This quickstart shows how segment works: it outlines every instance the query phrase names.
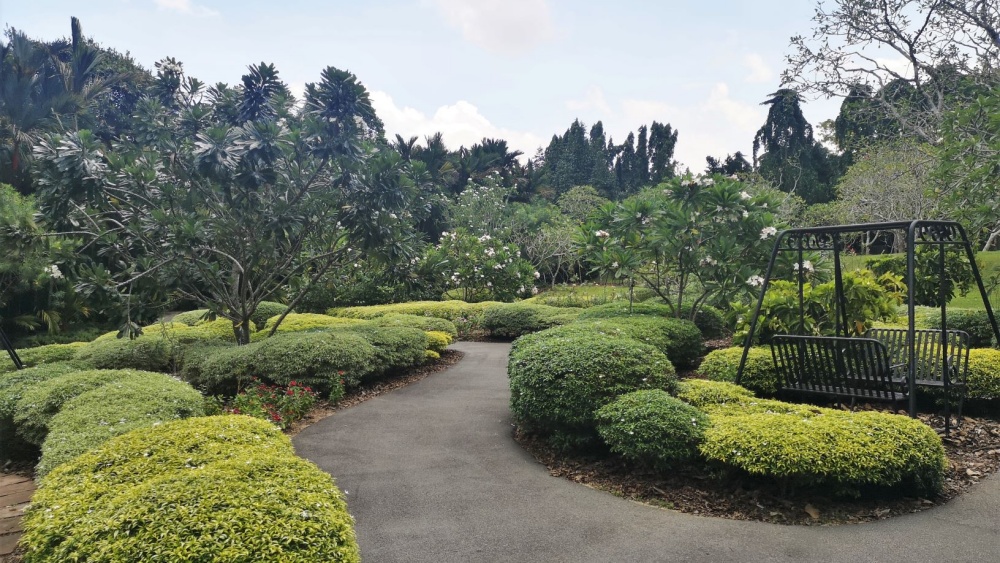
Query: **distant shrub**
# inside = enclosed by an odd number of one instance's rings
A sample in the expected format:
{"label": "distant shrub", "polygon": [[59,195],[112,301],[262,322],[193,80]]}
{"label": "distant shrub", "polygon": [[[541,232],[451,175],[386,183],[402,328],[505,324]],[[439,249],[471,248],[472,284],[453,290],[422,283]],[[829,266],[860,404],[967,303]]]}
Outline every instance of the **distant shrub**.
{"label": "distant shrub", "polygon": [[615,317],[627,317],[643,315],[647,315],[663,317],[670,317],[674,316],[672,309],[668,305],[656,303],[639,302],[633,303],[630,308],[628,301],[623,302],[613,302],[589,308],[582,312],[579,318],[581,320],[598,319],[605,319]]}
{"label": "distant shrub", "polygon": [[595,416],[598,432],[613,451],[634,462],[644,464],[660,470],[668,469],[681,462],[685,462],[698,455],[698,446],[708,425],[708,417],[696,408],[685,403],[662,390],[651,389],[631,392],[621,396],[596,411]]}
{"label": "distant shrub", "polygon": [[613,317],[577,322],[581,326],[606,334],[631,338],[654,346],[668,357],[676,369],[689,369],[695,365],[703,350],[702,337],[696,326],[692,322],[680,319],[643,315],[635,315],[628,317]]}
{"label": "distant shrub", "polygon": [[543,331],[518,340],[510,355],[508,366],[511,392],[511,410],[517,422],[526,430],[549,436],[553,442],[566,447],[586,446],[595,440],[594,411],[620,395],[642,389],[672,390],[676,383],[675,372],[668,359],[652,346],[625,338],[608,338],[600,335],[580,333],[563,333]]}
{"label": "distant shrub", "polygon": [[477,314],[487,307],[497,303],[488,301],[476,303],[468,303],[456,300],[448,301],[420,301],[395,304],[339,308],[331,309],[327,313],[333,316],[363,319],[371,319],[390,314],[409,314],[447,319],[453,322],[461,318],[467,318]]}
{"label": "distant shrub", "polygon": [[[779,377],[774,367],[772,354],[768,347],[753,347],[749,350],[740,385],[757,393],[765,395],[773,395],[777,392],[780,385]],[[743,350],[742,346],[711,351],[704,359],[700,365],[698,371],[709,379],[714,381],[735,382],[736,376]]]}
{"label": "distant shrub", "polygon": [[[995,337],[986,310],[950,308],[946,312],[946,318],[949,330],[960,330],[970,334],[969,347],[974,348],[990,348]],[[926,316],[926,323],[929,328],[940,329],[941,325],[940,311],[935,314]]]}
{"label": "distant shrub", "polygon": [[452,337],[446,333],[438,331],[425,331],[426,341],[426,348],[439,353],[452,343]]}
{"label": "distant shrub", "polygon": [[374,347],[375,353],[374,369],[363,375],[371,377],[379,377],[389,373],[419,365],[425,361],[425,352],[428,342],[427,334],[419,329],[404,327],[380,327],[363,324],[343,328],[338,332],[361,336]]}
{"label": "distant shrub", "polygon": [[115,339],[99,340],[88,344],[78,349],[73,360],[83,366],[94,369],[132,369],[167,372],[172,370],[175,356],[179,345],[164,338],[148,336],[131,340],[127,339]]}
{"label": "distant shrub", "polygon": [[727,382],[703,380],[699,379],[685,379],[680,381],[678,385],[677,396],[680,400],[700,409],[716,405],[731,403],[737,403],[754,398],[753,393],[746,388]]}
{"label": "distant shrub", "polygon": [[62,408],[65,403],[78,396],[109,383],[140,373],[133,370],[89,370],[72,372],[40,381],[25,390],[14,408],[13,418],[19,436],[31,443],[41,447],[49,430],[49,422]]}
{"label": "distant shrub", "polygon": [[[620,286],[589,286],[584,284],[579,286],[558,285],[543,291],[537,295],[525,300],[525,302],[558,307],[579,308],[588,308],[614,302],[629,302],[628,288]],[[633,298],[635,302],[646,301],[654,296],[654,292],[649,288],[637,287],[634,291]]]}
{"label": "distant shrub", "polygon": [[491,335],[497,338],[513,339],[528,333],[536,332],[562,324],[573,319],[572,309],[537,304],[523,303],[505,303],[492,305],[484,309],[481,314],[481,326],[490,331]]}
{"label": "distant shrub", "polygon": [[199,322],[205,320],[209,312],[209,309],[199,309],[178,313],[172,317],[171,322],[183,324],[189,326],[194,326]]}
{"label": "distant shrub", "polygon": [[342,496],[331,478],[312,464],[295,457],[290,440],[268,423],[239,415],[204,418],[193,418],[137,430],[112,439],[96,449],[61,465],[43,478],[24,519],[23,549],[25,561],[107,560],[112,561],[249,560],[267,562],[302,562],[325,561],[351,563],[360,561],[351,519]]}
{"label": "distant shrub", "polygon": [[40,478],[57,466],[103,443],[113,437],[135,429],[204,414],[204,397],[187,384],[163,374],[137,372],[133,374],[90,390],[66,402],[49,423],[49,432],[42,446],[42,456],[36,468],[36,473]]}
{"label": "distant shrub", "polygon": [[449,334],[453,340],[458,334],[455,324],[449,320],[435,317],[413,315],[409,314],[387,314],[368,321],[376,326],[389,327],[402,327],[417,328],[424,331],[434,331],[443,332]]}
{"label": "distant shrub", "polygon": [[[310,313],[289,313],[278,327],[277,333],[290,332],[298,332],[316,330],[322,330],[356,325],[364,322],[354,319],[340,318],[322,314]],[[266,338],[281,315],[277,315],[268,319],[261,330],[254,336],[254,340]]]}
{"label": "distant shrub", "polygon": [[16,426],[14,420],[14,414],[18,403],[28,389],[40,382],[58,377],[77,370],[75,366],[65,363],[53,363],[17,371],[0,377],[0,459],[19,458],[32,452],[36,446],[25,441],[16,434]]}
{"label": "distant shrub", "polygon": [[18,338],[14,343],[15,348],[20,352],[25,349],[52,344],[67,344],[79,342],[90,342],[105,332],[104,328],[94,325],[82,325],[80,326],[70,327],[68,330],[54,333],[43,332]]}
{"label": "distant shrub", "polygon": [[[77,351],[87,343],[75,342],[64,344],[51,344],[18,350],[17,353],[25,367],[32,367],[47,364],[69,361],[73,359]],[[3,356],[0,360],[0,372],[12,372],[17,370],[12,361],[7,361],[6,352],[0,352]]]}
{"label": "distant shrub", "polygon": [[983,348],[969,350],[969,360],[967,377],[968,397],[975,399],[993,399],[1000,398],[1000,350]]}
{"label": "distant shrub", "polygon": [[251,320],[255,326],[256,331],[262,331],[269,319],[282,315],[287,309],[287,305],[278,302],[262,301],[251,316]]}

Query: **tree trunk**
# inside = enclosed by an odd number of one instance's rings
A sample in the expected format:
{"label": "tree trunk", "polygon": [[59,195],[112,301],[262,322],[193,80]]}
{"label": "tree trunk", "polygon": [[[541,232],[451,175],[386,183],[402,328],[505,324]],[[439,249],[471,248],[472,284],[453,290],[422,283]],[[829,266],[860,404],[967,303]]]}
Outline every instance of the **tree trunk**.
{"label": "tree trunk", "polygon": [[237,343],[240,346],[245,345],[250,343],[250,318],[246,318],[239,321],[233,321],[233,328]]}

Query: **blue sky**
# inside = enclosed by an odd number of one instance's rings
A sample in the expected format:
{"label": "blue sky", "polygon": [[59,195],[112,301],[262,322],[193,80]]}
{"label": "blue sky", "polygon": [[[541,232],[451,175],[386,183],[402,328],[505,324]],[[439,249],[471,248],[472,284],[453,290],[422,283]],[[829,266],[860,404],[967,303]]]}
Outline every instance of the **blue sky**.
{"label": "blue sky", "polygon": [[[530,155],[578,117],[589,126],[599,119],[617,142],[629,132],[654,120],[672,124],[680,133],[675,157],[696,172],[704,169],[706,155],[722,156],[736,151],[751,152],[753,135],[766,118],[766,107],[758,104],[778,88],[790,36],[809,33],[814,3],[804,0],[713,1],[693,2],[641,0],[383,0],[356,1],[96,0],[35,0],[31,2],[0,0],[0,23],[46,40],[69,35],[69,16],[80,17],[85,35],[132,56],[146,68],[167,55],[184,62],[185,72],[206,82],[238,83],[248,64],[265,61],[276,65],[282,78],[296,91],[318,79],[321,69],[330,65],[354,72],[369,90],[389,134],[425,136],[441,130],[449,147],[467,146],[485,136],[506,138],[512,146]],[[813,100],[805,104],[806,117],[815,125],[836,115],[840,100]]]}

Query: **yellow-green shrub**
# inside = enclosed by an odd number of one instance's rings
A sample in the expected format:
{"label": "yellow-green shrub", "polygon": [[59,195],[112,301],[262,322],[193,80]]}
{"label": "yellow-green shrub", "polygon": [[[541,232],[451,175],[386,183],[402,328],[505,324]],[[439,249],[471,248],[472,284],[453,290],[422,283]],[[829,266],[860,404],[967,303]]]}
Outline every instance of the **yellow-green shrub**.
{"label": "yellow-green shrub", "polygon": [[427,342],[426,347],[428,349],[439,353],[452,343],[452,338],[448,333],[437,331],[426,331],[425,334]]}
{"label": "yellow-green shrub", "polygon": [[0,458],[8,459],[22,456],[33,452],[33,446],[18,436],[15,430],[14,413],[18,402],[26,391],[39,382],[55,378],[77,370],[76,366],[66,363],[54,363],[21,370],[0,376]]}
{"label": "yellow-green shrub", "polygon": [[160,337],[148,336],[135,339],[99,339],[78,349],[72,360],[84,367],[95,369],[134,369],[165,372],[172,370],[174,359],[179,350],[179,343]]}
{"label": "yellow-green shrub", "polygon": [[447,333],[453,339],[457,337],[458,333],[457,328],[454,323],[446,319],[434,317],[413,315],[409,314],[387,314],[368,321],[375,326],[392,327],[403,327],[416,328],[426,331],[437,331]]}
{"label": "yellow-green shrub", "polygon": [[395,304],[338,308],[331,309],[327,313],[334,316],[363,319],[371,319],[390,314],[406,314],[435,317],[453,321],[463,317],[467,318],[477,314],[487,307],[499,303],[487,301],[475,303],[469,303],[458,300],[451,300],[447,301],[421,301]]}
{"label": "yellow-green shrub", "polygon": [[983,348],[984,349],[970,349],[969,356],[968,371],[967,375],[968,397],[978,399],[991,399],[1000,398],[1000,350]]}
{"label": "yellow-green shrub", "polygon": [[697,379],[685,379],[678,382],[677,393],[678,398],[698,408],[704,408],[716,405],[742,401],[755,398],[753,393],[747,389],[732,383]]}
{"label": "yellow-green shrub", "polygon": [[[753,347],[749,350],[740,385],[757,393],[768,395],[772,395],[776,393],[779,387],[779,378],[774,366],[771,352],[768,347]],[[704,359],[698,369],[699,373],[714,381],[735,382],[743,347],[731,347],[710,352]]]}
{"label": "yellow-green shrub", "polygon": [[[71,361],[79,349],[88,343],[82,342],[63,344],[52,344],[17,350],[18,355],[25,367],[31,367],[48,364]],[[0,363],[0,372],[12,372],[17,370],[12,361],[8,362],[4,352],[0,352],[5,356]]]}
{"label": "yellow-green shrub", "polygon": [[847,412],[830,409],[818,409],[805,415],[768,412],[743,413],[742,406],[726,406],[727,414],[714,413],[699,450],[707,459],[737,468],[750,474],[768,477],[801,485],[815,485],[827,487],[839,494],[856,495],[868,487],[893,487],[922,494],[932,494],[940,490],[948,463],[940,438],[932,429],[919,421],[908,417],[871,411]]}
{"label": "yellow-green shrub", "polygon": [[178,313],[172,317],[171,321],[189,326],[193,326],[200,321],[204,320],[209,311],[208,309],[199,309]]}
{"label": "yellow-green shrub", "polygon": [[204,397],[189,385],[164,374],[137,372],[131,375],[88,391],[66,402],[48,423],[49,431],[42,446],[42,456],[36,468],[36,475],[43,476],[57,466],[103,443],[113,437],[139,428],[204,414]]}
{"label": "yellow-green shrub", "polygon": [[24,534],[21,541],[25,562],[84,560],[131,561],[227,560],[289,562],[323,561],[360,562],[351,516],[333,480],[311,463],[295,457],[290,441],[268,423],[239,415],[189,419],[134,431],[113,439],[98,448],[56,468],[43,479],[24,518]]}
{"label": "yellow-green shrub", "polygon": [[[311,331],[350,326],[365,322],[360,320],[334,317],[329,315],[312,313],[289,313],[278,327],[276,333]],[[259,340],[267,337],[280,315],[280,314],[268,319],[260,331],[252,336],[252,340]]]}
{"label": "yellow-green shrub", "polygon": [[440,354],[433,350],[429,349],[425,351],[425,361],[430,362],[435,361],[440,359]]}

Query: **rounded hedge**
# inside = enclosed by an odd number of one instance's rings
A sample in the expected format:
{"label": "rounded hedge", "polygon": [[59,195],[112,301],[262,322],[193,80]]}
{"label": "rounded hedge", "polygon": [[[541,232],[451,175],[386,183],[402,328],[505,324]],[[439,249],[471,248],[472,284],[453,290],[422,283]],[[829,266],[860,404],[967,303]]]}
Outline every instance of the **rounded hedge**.
{"label": "rounded hedge", "polygon": [[967,397],[975,399],[993,399],[1000,398],[1000,350],[983,348],[969,350],[969,356],[967,378]]}
{"label": "rounded hedge", "polygon": [[251,320],[255,326],[256,330],[260,331],[264,328],[268,320],[284,313],[288,309],[287,305],[281,303],[268,301],[261,301],[258,305],[255,311],[251,316]]}
{"label": "rounded hedge", "polygon": [[[779,376],[774,367],[772,354],[768,347],[752,347],[749,351],[740,385],[756,393],[767,395],[774,395],[779,389]],[[743,350],[743,347],[731,347],[712,351],[706,356],[698,368],[699,373],[714,381],[735,382],[738,369]]]}
{"label": "rounded hedge", "polygon": [[419,329],[404,327],[379,327],[366,324],[345,327],[337,331],[345,334],[361,336],[374,347],[375,353],[374,368],[362,376],[377,377],[400,370],[420,365],[425,361],[428,342],[428,334]]}
{"label": "rounded hedge", "polygon": [[671,308],[663,303],[634,302],[630,307],[628,301],[623,302],[613,302],[588,308],[581,313],[579,319],[581,320],[596,319],[605,319],[615,317],[646,315],[664,317],[670,317],[674,316]]}
{"label": "rounded hedge", "polygon": [[515,419],[525,429],[552,437],[568,446],[589,444],[595,437],[594,411],[622,394],[643,389],[672,390],[676,383],[675,372],[668,359],[652,346],[625,338],[610,339],[602,335],[582,333],[563,335],[543,331],[518,340],[509,357],[508,370],[511,393],[510,406]]}
{"label": "rounded hedge", "polygon": [[[48,364],[71,361],[79,349],[88,343],[82,342],[61,344],[51,344],[17,350],[18,355],[25,367],[33,367]],[[4,352],[4,361],[0,362],[0,372],[15,372],[17,368],[12,361],[8,362]]]}
{"label": "rounded hedge", "polygon": [[500,303],[484,308],[481,314],[481,326],[489,331],[493,337],[505,339],[513,339],[526,334],[536,332],[574,320],[582,309],[563,308],[546,305],[530,303]]}
{"label": "rounded hedge", "polygon": [[391,314],[406,314],[442,318],[453,322],[457,319],[470,317],[479,313],[485,308],[498,303],[494,301],[486,301],[475,303],[469,303],[459,300],[449,300],[447,301],[419,301],[396,304],[335,308],[328,310],[326,314],[342,317],[362,319],[372,319]]}
{"label": "rounded hedge", "polygon": [[[950,330],[960,330],[969,334],[969,348],[990,348],[995,338],[987,312],[983,309],[972,309],[948,308],[946,320]],[[940,311],[935,309],[935,313],[926,314],[925,319],[926,324],[929,328],[940,329],[941,324]]]}
{"label": "rounded hedge", "polygon": [[85,367],[93,369],[133,369],[149,371],[171,371],[175,354],[178,350],[178,344],[161,337],[148,336],[135,339],[99,339],[80,348],[74,356],[74,361]]}
{"label": "rounded hedge", "polygon": [[209,311],[208,309],[199,309],[178,313],[172,317],[170,322],[183,324],[189,326],[194,326],[200,321],[204,320]]}
{"label": "rounded hedge", "polygon": [[[14,410],[13,419],[19,436],[29,442],[41,447],[49,430],[49,422],[61,409],[66,402],[88,391],[142,372],[131,370],[89,370],[72,372],[37,382],[24,391]],[[163,374],[150,374],[160,376]]]}
{"label": "rounded hedge", "polygon": [[730,415],[713,414],[699,451],[707,458],[752,474],[791,482],[800,485],[828,487],[838,494],[855,496],[868,487],[895,488],[920,494],[933,494],[941,489],[948,462],[939,436],[927,425],[908,417],[871,411],[847,412],[830,409],[815,409],[811,412],[780,413],[770,412],[743,413],[741,407],[728,408]]}
{"label": "rounded hedge", "polygon": [[426,342],[425,346],[429,351],[433,351],[439,353],[452,343],[453,337],[447,333],[439,331],[425,331]]}
{"label": "rounded hedge", "polygon": [[403,327],[416,328],[427,332],[434,331],[447,333],[453,339],[457,337],[458,333],[457,328],[454,323],[446,319],[427,316],[421,316],[409,314],[387,314],[368,321],[375,326],[386,327]]}
{"label": "rounded hedge", "polygon": [[24,534],[21,540],[25,563],[71,560],[148,561],[319,561],[360,562],[352,520],[342,496],[331,478],[311,463],[295,457],[290,441],[268,423],[239,415],[190,419],[138,430],[110,440],[100,447],[58,467],[43,479],[24,518]]}
{"label": "rounded hedge", "polygon": [[732,383],[697,379],[684,379],[679,382],[677,388],[677,398],[697,408],[702,409],[716,405],[724,405],[728,403],[739,403],[745,400],[754,399],[753,393],[747,389]]}
{"label": "rounded hedge", "polygon": [[652,345],[666,355],[676,369],[689,369],[696,364],[703,350],[702,336],[695,325],[689,321],[671,318],[641,315],[627,317],[613,317],[605,319],[595,319],[576,323],[582,328],[613,336],[630,338]]}
{"label": "rounded hedge", "polygon": [[17,435],[14,417],[16,406],[26,391],[39,382],[55,378],[77,370],[76,366],[66,363],[55,363],[28,368],[0,376],[0,458],[6,459],[17,458],[32,452],[35,446],[25,441]]}
{"label": "rounded hedge", "polygon": [[698,448],[708,424],[708,417],[703,412],[659,389],[637,391],[625,394],[597,410],[595,416],[597,431],[611,450],[634,462],[644,464],[660,470],[664,470],[697,456]]}
{"label": "rounded hedge", "polygon": [[36,475],[43,476],[55,467],[103,443],[113,437],[138,428],[152,426],[177,419],[204,415],[204,397],[189,385],[164,374],[135,372],[137,373],[86,392],[66,402],[49,422],[49,431],[42,447],[42,456],[36,468]]}
{"label": "rounded hedge", "polygon": [[[310,331],[344,327],[361,324],[363,321],[352,319],[334,317],[329,315],[313,313],[290,313],[284,318],[275,333]],[[269,317],[259,332],[255,334],[254,340],[266,338],[279,318],[281,314]]]}

